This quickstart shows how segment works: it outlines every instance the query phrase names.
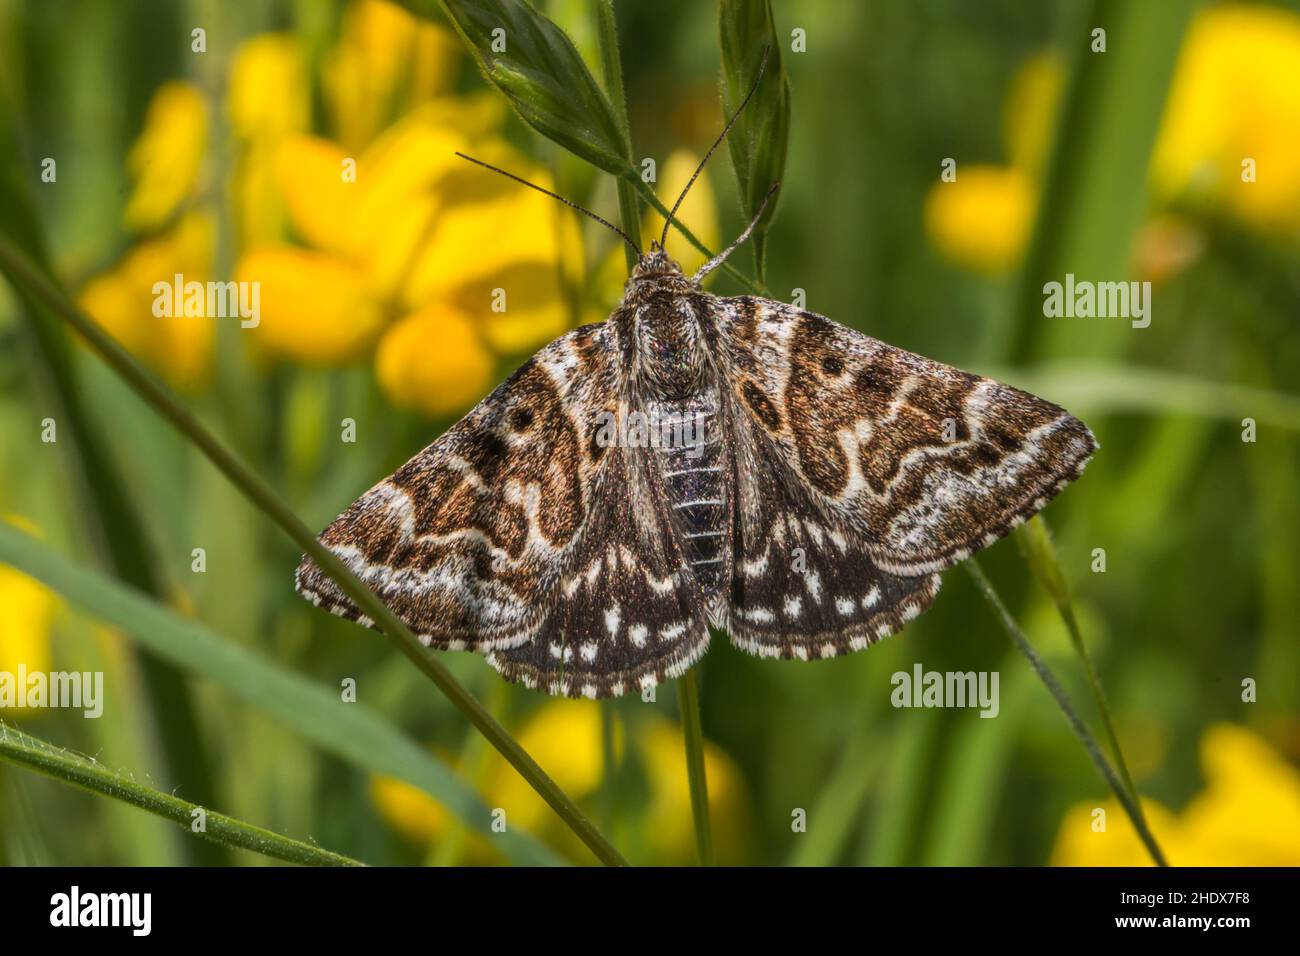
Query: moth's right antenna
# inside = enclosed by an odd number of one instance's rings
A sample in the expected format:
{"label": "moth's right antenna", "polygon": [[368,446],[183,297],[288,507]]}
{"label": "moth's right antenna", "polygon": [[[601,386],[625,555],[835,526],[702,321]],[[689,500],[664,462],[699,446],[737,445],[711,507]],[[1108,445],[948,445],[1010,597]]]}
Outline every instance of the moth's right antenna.
{"label": "moth's right antenna", "polygon": [[456,151],[455,155],[470,162],[500,174],[508,178],[553,198],[580,212],[614,231],[626,241],[636,253],[638,258],[642,255],[639,246],[621,229],[598,215],[558,194],[532,183],[504,170],[485,162]]}
{"label": "moth's right antenna", "polygon": [[673,206],[665,222],[659,244],[661,248],[666,241],[669,229],[680,206],[689,190],[701,173],[710,157],[723,141],[741,113],[756,91],[763,78],[771,49],[765,45],[758,71],[753,83],[743,99],[699,164]]}

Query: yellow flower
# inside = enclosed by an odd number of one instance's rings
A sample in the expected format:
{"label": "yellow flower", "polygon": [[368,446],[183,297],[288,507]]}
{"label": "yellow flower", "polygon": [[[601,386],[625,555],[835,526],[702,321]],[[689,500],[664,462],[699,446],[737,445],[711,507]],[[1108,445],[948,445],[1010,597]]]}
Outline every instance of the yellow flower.
{"label": "yellow flower", "polygon": [[[704,171],[691,187],[674,218],[684,225],[708,248],[716,252],[720,241],[716,201],[708,174]],[[656,193],[670,210],[697,167],[701,158],[684,149],[677,149],[660,168]],[[676,228],[669,230],[665,248],[688,275],[703,265],[705,258]],[[664,217],[652,209],[648,209],[643,222],[641,248],[648,249],[652,240],[657,241],[663,231]],[[618,249],[619,260],[623,262],[623,249]]]}
{"label": "yellow flower", "polygon": [[[1153,163],[1153,181],[1161,201],[1180,200],[1224,209],[1250,226],[1295,234],[1300,225],[1300,16],[1282,9],[1253,4],[1212,7],[1199,14],[1190,27],[1179,60]],[[1243,182],[1243,160],[1255,161],[1255,182]]]}
{"label": "yellow flower", "polygon": [[186,281],[204,282],[211,275],[215,226],[209,214],[195,211],[187,214],[167,231],[134,246],[115,268],[92,279],[79,294],[79,304],[124,347],[148,364],[162,372],[173,384],[190,389],[203,383],[211,361],[216,322],[235,320],[183,315],[183,309],[174,309],[180,314],[155,316],[156,283],[172,284],[177,273]]}
{"label": "yellow flower", "polygon": [[444,834],[451,819],[446,809],[423,790],[403,780],[386,776],[371,776],[369,787],[371,800],[387,823],[405,839],[419,846],[427,846]]}
{"label": "yellow flower", "polygon": [[248,39],[237,48],[231,64],[226,106],[231,128],[240,148],[231,182],[240,249],[247,250],[279,239],[285,226],[284,200],[277,186],[275,160],[278,145],[285,137],[305,131],[309,124],[308,82],[304,53],[297,38],[287,34],[265,34]]}
{"label": "yellow flower", "polygon": [[477,100],[456,104],[439,100],[425,104],[379,136],[355,161],[339,145],[316,137],[292,136],[280,144],[276,165],[290,220],[312,251],[283,246],[263,247],[245,256],[237,270],[241,279],[262,283],[262,322],[253,339],[280,356],[323,364],[355,362],[375,352],[379,382],[391,403],[433,416],[448,416],[472,404],[491,385],[497,355],[529,352],[563,332],[570,322],[565,285],[578,282],[580,235],[572,214],[554,200],[458,159],[453,153],[466,150],[548,187],[549,177],[517,156],[494,132],[502,114]]}
{"label": "yellow flower", "polygon": [[340,142],[349,150],[359,151],[398,114],[450,89],[459,65],[459,45],[454,35],[383,0],[362,0],[346,8],[339,45],[326,57],[324,83],[326,98]]}
{"label": "yellow flower", "polygon": [[[651,796],[644,823],[645,835],[657,863],[692,863],[697,855],[682,729],[678,724],[665,721],[651,725],[646,731],[642,743],[651,790]],[[706,739],[704,749],[710,816],[715,850],[721,863],[740,862],[747,825],[743,788],[739,769],[724,751]]]}
{"label": "yellow flower", "polygon": [[[604,774],[600,706],[608,706],[588,701],[557,699],[548,702],[533,715],[517,736],[519,742],[566,793],[579,800],[591,794],[600,786]],[[514,768],[498,757],[494,759],[486,790],[492,806],[504,809],[508,820],[517,822],[526,830],[536,833],[552,822],[554,813]]]}
{"label": "yellow flower", "polygon": [[[409,315],[397,322],[382,340],[376,358],[378,379],[383,390],[396,401],[434,418],[445,417],[473,404],[486,393],[491,383],[495,362],[481,347],[472,320],[444,306],[433,306]],[[426,387],[426,383],[437,383],[435,388]]]}
{"label": "yellow flower", "polygon": [[[1220,210],[1257,230],[1300,235],[1300,15],[1263,5],[1213,6],[1198,14],[1190,26],[1171,85],[1149,170],[1153,195],[1159,206],[1181,205]],[[1038,54],[1027,61],[1012,82],[1004,111],[1004,132],[1010,167],[959,167],[956,183],[935,183],[926,202],[925,228],[931,240],[942,253],[963,266],[996,273],[1018,264],[1036,209],[1036,194],[1063,85],[1061,62],[1051,54]],[[1159,280],[1194,259],[1203,244],[1192,227],[1165,219],[1150,235],[1139,236],[1138,265],[1143,275]]]}
{"label": "yellow flower", "polygon": [[[0,617],[0,672],[17,675],[21,666],[27,673],[48,672],[51,668],[51,629],[54,615],[59,603],[58,598],[43,584],[7,565],[0,565],[0,607],[5,611]],[[30,533],[38,533],[31,523],[19,517],[6,515],[4,519]]]}
{"label": "yellow flower", "polygon": [[297,38],[287,34],[263,34],[248,39],[237,48],[232,59],[227,95],[227,108],[233,134],[243,140],[281,136],[306,129],[308,125],[309,107],[307,99],[308,82],[303,52]]}
{"label": "yellow flower", "polygon": [[[651,718],[636,724],[631,742],[641,758],[649,791],[647,803],[633,819],[638,826],[655,863],[686,863],[695,860],[694,830],[681,726],[668,720]],[[600,708],[606,704],[560,698],[544,705],[517,736],[520,742],[564,790],[579,800],[593,795],[604,783]],[[740,855],[746,825],[743,790],[738,767],[719,747],[705,741],[705,761],[715,845],[721,861],[736,861]],[[511,766],[498,757],[486,790],[490,803],[506,810],[507,818],[534,832],[559,833],[553,812]],[[623,741],[621,735],[616,741],[617,758],[622,761]]]}
{"label": "yellow flower", "polygon": [[927,197],[924,210],[925,230],[938,250],[953,261],[972,269],[992,273],[1010,268],[1019,258],[1031,229],[1035,203],[1034,189],[1027,176],[1017,169],[980,165],[959,167],[956,182],[935,184]]}
{"label": "yellow flower", "polygon": [[208,110],[200,91],[192,84],[174,81],[163,84],[155,93],[149,105],[143,131],[128,153],[127,167],[136,185],[124,211],[124,219],[128,229],[147,231],[163,225],[196,188],[208,138]]}
{"label": "yellow flower", "polygon": [[[1300,866],[1300,772],[1252,731],[1236,725],[1220,724],[1210,727],[1202,737],[1200,751],[1205,787],[1176,816],[1155,801],[1143,801],[1148,823],[1172,865],[1191,866]],[[1108,800],[1074,806],[1063,819],[1052,856],[1054,866],[1147,865],[1151,862],[1117,801]],[[1106,810],[1107,831],[1094,833],[1091,823],[1095,806]]]}

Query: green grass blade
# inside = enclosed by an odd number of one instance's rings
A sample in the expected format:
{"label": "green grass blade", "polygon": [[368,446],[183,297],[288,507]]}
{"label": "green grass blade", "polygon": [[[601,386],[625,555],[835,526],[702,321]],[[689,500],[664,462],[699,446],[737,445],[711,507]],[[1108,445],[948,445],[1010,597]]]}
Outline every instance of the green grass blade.
{"label": "green grass blade", "polygon": [[[605,89],[610,101],[625,149],[625,158],[630,168],[634,165],[631,150],[631,141],[620,55],[612,0],[590,0],[595,24]],[[622,230],[635,241],[640,243],[641,225],[637,195],[634,187],[623,175],[615,177]],[[630,272],[635,267],[637,258],[633,249],[625,244],[626,261]]]}
{"label": "green grass blade", "polygon": [[1121,748],[1098,676],[1082,636],[1065,576],[1059,564],[1045,519],[1038,515],[1017,530],[1017,540],[1027,563],[1034,575],[1048,592],[1066,628],[1075,651],[1081,661],[1100,716],[1116,766],[1140,813],[1141,808],[1136,789]]}
{"label": "green grass blade", "polygon": [[224,474],[249,501],[278,526],[317,564],[412,663],[464,714],[602,862],[608,865],[626,865],[626,861],[572,800],[467,689],[462,686],[376,594],[319,541],[286,504],[262,479],[225,448],[169,391],[87,315],[72,303],[28,258],[0,238],[0,269],[15,286],[38,298],[74,327],[134,391],[175,427]]}
{"label": "green grass blade", "polygon": [[1000,623],[1017,648],[1026,658],[1061,710],[1071,730],[1083,745],[1088,755],[1129,816],[1140,838],[1158,866],[1168,866],[1164,855],[1148,827],[1135,794],[1129,791],[1106,760],[1099,746],[1077,714],[1060,684],[1035,651],[1008,611],[980,566],[973,558],[965,561],[965,567],[974,579],[981,593],[992,608]]}
{"label": "green grass blade", "polygon": [[[117,575],[139,589],[160,597],[166,593],[135,505],[86,402],[81,380],[73,361],[73,344],[58,321],[24,290],[16,289],[21,313],[37,366],[37,377],[51,403],[60,433],[59,446],[69,452],[71,481],[76,488],[79,523],[102,561]],[[145,683],[151,720],[168,776],[203,803],[217,803],[217,789],[192,699],[180,676],[166,663],[144,654],[139,663]],[[45,243],[26,184],[28,179],[19,171],[20,152],[12,98],[0,90],[0,234],[29,251],[43,275],[51,275]],[[216,865],[230,862],[219,846],[196,843],[192,848],[196,861]]]}
{"label": "green grass blade", "polygon": [[867,733],[859,732],[852,737],[839,763],[824,786],[817,802],[809,811],[810,826],[807,833],[798,838],[786,865],[800,867],[832,866],[837,862],[858,821],[872,781],[884,759],[880,742]]}
{"label": "green grass blade", "polygon": [[1089,361],[1065,361],[1039,364],[1029,369],[992,369],[989,373],[1020,388],[1046,395],[1054,401],[1071,408],[1089,409],[1097,413],[1184,414],[1239,422],[1244,417],[1254,418],[1258,425],[1300,431],[1300,396],[1280,391],[1230,383],[1224,383],[1175,372],[1124,363]]}
{"label": "green grass blade", "polygon": [[[1043,354],[1098,357],[1120,355],[1131,346],[1133,331],[1127,322],[1081,322],[1043,317],[1044,283],[1063,280],[1067,272],[1090,281],[1116,281],[1130,274],[1132,242],[1147,210],[1147,170],[1184,33],[1199,0],[1164,0],[1158,3],[1134,3],[1127,0],[1096,0],[1067,7],[1064,28],[1071,67],[1057,124],[1051,158],[1042,187],[1037,220],[1018,283],[1010,357],[1016,364]],[[1105,30],[1106,52],[1094,52],[1093,30]]]}
{"label": "green grass blade", "polygon": [[362,866],[359,861],[281,835],[140,784],[121,771],[113,771],[82,755],[57,747],[0,721],[0,759],[41,773],[66,784],[122,801],[179,824],[192,832],[198,811],[202,809],[204,829],[194,835],[223,846],[243,848],[277,859],[308,866]]}
{"label": "green grass blade", "polygon": [[398,777],[430,793],[459,818],[487,834],[508,859],[528,865],[553,865],[563,861],[548,848],[519,832],[491,833],[491,809],[449,768],[360,703],[344,703],[336,691],[326,689],[212,633],[200,623],[185,618],[121,584],[67,560],[36,539],[0,521],[0,563],[7,563],[35,578],[178,667],[216,682],[230,693],[274,717],[324,749],[369,772]]}

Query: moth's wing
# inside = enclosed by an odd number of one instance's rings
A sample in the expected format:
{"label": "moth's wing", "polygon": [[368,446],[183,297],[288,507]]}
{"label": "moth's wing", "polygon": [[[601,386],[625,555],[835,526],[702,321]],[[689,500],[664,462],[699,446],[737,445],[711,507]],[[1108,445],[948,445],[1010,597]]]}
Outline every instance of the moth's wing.
{"label": "moth's wing", "polygon": [[676,535],[671,531],[668,509],[652,470],[655,466],[647,449],[612,447],[605,450],[605,460],[588,520],[564,562],[558,585],[548,600],[548,612],[531,642],[515,647],[493,649],[485,656],[505,678],[558,695],[604,698],[641,690],[682,673],[705,653],[709,639],[702,594],[690,571]]}
{"label": "moth's wing", "polygon": [[739,647],[758,656],[808,659],[834,656],[857,650],[897,631],[929,606],[939,589],[940,575],[900,576],[884,572],[875,563],[859,533],[821,508],[762,427],[741,409],[734,409],[731,416],[736,478],[735,553],[727,628],[732,640]]}
{"label": "moth's wing", "polygon": [[766,434],[825,511],[859,533],[874,562],[885,571],[906,576],[924,575],[945,568],[987,545],[1042,508],[1063,486],[1078,476],[1097,445],[1087,427],[1059,407],[1027,393],[893,347],[822,317],[768,299],[742,297],[716,300],[716,355],[739,403]]}
{"label": "moth's wing", "polygon": [[[611,329],[604,323],[571,331],[540,351],[453,427],[382,482],[364,494],[323,532],[320,540],[358,574],[425,643],[444,649],[484,649],[517,645],[533,637],[557,582],[557,569],[574,549],[594,509],[601,461],[590,449],[597,420],[620,387]],[[297,571],[297,588],[313,602],[348,619],[359,619],[358,609],[308,557]]]}

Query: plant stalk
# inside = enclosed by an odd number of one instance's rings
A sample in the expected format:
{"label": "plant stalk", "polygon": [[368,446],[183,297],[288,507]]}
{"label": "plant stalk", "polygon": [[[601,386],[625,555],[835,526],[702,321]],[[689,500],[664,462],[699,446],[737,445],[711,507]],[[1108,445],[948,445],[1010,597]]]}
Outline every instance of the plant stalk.
{"label": "plant stalk", "polygon": [[1100,747],[1080,719],[1055,676],[1038,655],[1008,611],[980,566],[974,559],[967,559],[965,566],[1012,641],[1026,658],[1061,710],[1071,730],[1081,742],[1093,763],[1119,800],[1154,862],[1163,867],[1168,865],[1163,853],[1150,830],[1138,804],[1138,797],[1127,790],[1106,759]]}
{"label": "plant stalk", "polygon": [[684,737],[686,761],[697,850],[700,865],[707,867],[715,865],[715,860],[711,829],[706,771],[696,672],[695,668],[691,668],[677,680],[679,706]]}

